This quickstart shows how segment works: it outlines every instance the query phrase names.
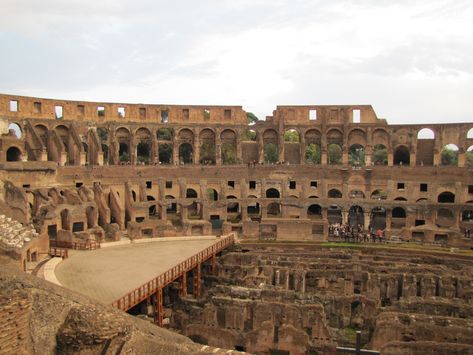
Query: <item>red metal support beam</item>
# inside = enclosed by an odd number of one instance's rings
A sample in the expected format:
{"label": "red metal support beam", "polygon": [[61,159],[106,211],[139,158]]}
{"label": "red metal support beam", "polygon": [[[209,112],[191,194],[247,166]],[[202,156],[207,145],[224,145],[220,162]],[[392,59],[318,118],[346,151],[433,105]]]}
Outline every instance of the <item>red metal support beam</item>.
{"label": "red metal support beam", "polygon": [[157,290],[156,295],[156,303],[154,309],[154,323],[161,327],[163,326],[163,320],[164,316],[163,311],[163,304],[162,289],[160,286]]}
{"label": "red metal support beam", "polygon": [[193,271],[194,285],[194,289],[193,287],[194,293],[194,297],[196,298],[200,298],[201,294],[201,263],[198,263],[196,267],[195,267]]}

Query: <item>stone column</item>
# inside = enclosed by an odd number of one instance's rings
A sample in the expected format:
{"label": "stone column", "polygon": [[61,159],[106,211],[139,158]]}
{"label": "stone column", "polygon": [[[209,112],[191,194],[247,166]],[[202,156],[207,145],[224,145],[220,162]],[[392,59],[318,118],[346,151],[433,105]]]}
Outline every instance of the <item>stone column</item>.
{"label": "stone column", "polygon": [[321,165],[324,166],[328,165],[328,157],[327,150],[326,148],[321,151]]}
{"label": "stone column", "polygon": [[259,161],[260,163],[264,163],[264,142],[262,137],[262,133],[258,132],[258,137],[257,141],[258,143]]}
{"label": "stone column", "polygon": [[370,214],[372,214],[368,211],[364,211],[364,229],[366,229],[367,231],[369,224],[370,226]]}
{"label": "stone column", "polygon": [[151,145],[150,160],[149,164],[153,166],[155,162],[158,162],[157,156],[158,158],[158,151],[157,153],[158,148],[157,141],[155,136],[153,136],[151,140]]}
{"label": "stone column", "polygon": [[342,209],[342,222],[343,224],[347,224],[348,222],[348,211],[344,209]]}
{"label": "stone column", "polygon": [[344,165],[348,165],[349,161],[348,156],[348,149],[346,145],[345,144],[342,148],[342,164]]}
{"label": "stone column", "polygon": [[372,155],[373,151],[372,146],[369,145],[365,147],[365,165],[367,166],[371,166],[372,164]]}
{"label": "stone column", "polygon": [[458,167],[465,167],[466,165],[466,154],[464,149],[463,148],[459,148],[458,155]]}
{"label": "stone column", "polygon": [[221,150],[222,144],[220,134],[218,131],[216,134],[215,140],[216,144],[215,146],[216,152],[215,150],[216,158],[216,164],[217,166],[221,166],[222,164],[222,157]]}
{"label": "stone column", "polygon": [[193,165],[199,165],[200,157],[200,140],[196,137],[195,139],[194,137],[193,148]]}
{"label": "stone column", "polygon": [[278,160],[281,162],[285,160],[285,145],[284,136],[284,132],[283,132],[279,134],[278,143]]}
{"label": "stone column", "polygon": [[137,148],[135,142],[135,138],[133,134],[130,136],[129,146],[130,164],[136,164],[137,160],[137,153],[136,155]]}
{"label": "stone column", "polygon": [[242,150],[242,146],[241,137],[239,133],[237,133],[236,140],[236,152],[237,164],[241,164],[243,163]]}
{"label": "stone column", "polygon": [[305,135],[303,134],[299,134],[299,142],[300,160],[300,164],[305,164],[305,156],[306,144]]}
{"label": "stone column", "polygon": [[177,139],[173,135],[172,144],[172,164],[174,165],[178,165],[180,164],[179,159],[179,143]]}

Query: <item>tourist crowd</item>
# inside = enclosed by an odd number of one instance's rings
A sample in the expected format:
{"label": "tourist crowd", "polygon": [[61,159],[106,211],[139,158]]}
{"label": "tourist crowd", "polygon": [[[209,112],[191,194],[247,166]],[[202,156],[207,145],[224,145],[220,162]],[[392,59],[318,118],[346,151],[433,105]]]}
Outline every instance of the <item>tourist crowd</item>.
{"label": "tourist crowd", "polygon": [[379,229],[374,229],[370,225],[366,231],[361,224],[355,225],[353,226],[349,224],[341,224],[338,223],[329,225],[329,236],[347,242],[382,242],[387,241],[383,230]]}

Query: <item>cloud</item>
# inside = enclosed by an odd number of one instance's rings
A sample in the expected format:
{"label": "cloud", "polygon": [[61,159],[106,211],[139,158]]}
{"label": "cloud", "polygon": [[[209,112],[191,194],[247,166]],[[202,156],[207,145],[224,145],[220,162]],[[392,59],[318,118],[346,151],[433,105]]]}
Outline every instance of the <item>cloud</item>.
{"label": "cloud", "polygon": [[21,0],[3,0],[0,16],[0,66],[0,91],[36,96],[126,102],[158,102],[200,104],[238,104],[262,117],[271,113],[277,104],[370,103],[392,122],[411,122],[414,115],[426,121],[450,121],[471,120],[473,112],[470,93],[473,85],[473,7],[470,0],[404,0],[400,1],[374,0],[308,1],[268,0],[138,1],[45,0],[41,2]]}

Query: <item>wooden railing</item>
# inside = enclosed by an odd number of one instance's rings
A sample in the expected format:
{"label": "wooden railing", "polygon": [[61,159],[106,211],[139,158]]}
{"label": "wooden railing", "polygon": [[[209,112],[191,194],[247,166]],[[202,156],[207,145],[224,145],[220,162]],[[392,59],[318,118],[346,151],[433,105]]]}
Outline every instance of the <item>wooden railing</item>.
{"label": "wooden railing", "polygon": [[158,288],[162,288],[179,278],[183,273],[191,270],[199,264],[204,262],[212,257],[216,254],[234,243],[234,235],[232,234],[223,238],[214,244],[187,259],[175,266],[169,269],[150,281],[140,286],[119,299],[112,303],[112,306],[124,311],[126,311],[149,297],[156,292]]}
{"label": "wooden railing", "polygon": [[68,242],[50,241],[50,246],[53,248],[64,248],[78,250],[92,250],[99,249],[102,247],[101,246],[100,242],[93,241],[83,242]]}
{"label": "wooden railing", "polygon": [[51,247],[49,250],[49,255],[53,257],[60,257],[63,259],[69,258],[68,257],[68,249],[56,247]]}

